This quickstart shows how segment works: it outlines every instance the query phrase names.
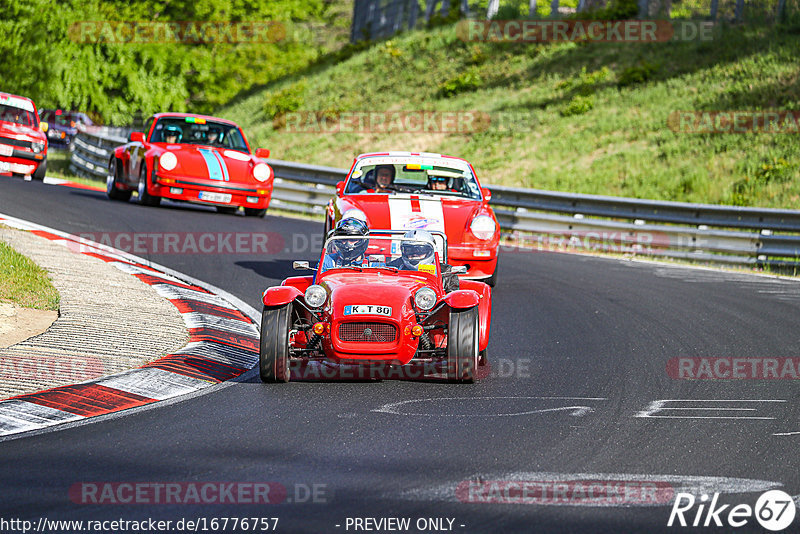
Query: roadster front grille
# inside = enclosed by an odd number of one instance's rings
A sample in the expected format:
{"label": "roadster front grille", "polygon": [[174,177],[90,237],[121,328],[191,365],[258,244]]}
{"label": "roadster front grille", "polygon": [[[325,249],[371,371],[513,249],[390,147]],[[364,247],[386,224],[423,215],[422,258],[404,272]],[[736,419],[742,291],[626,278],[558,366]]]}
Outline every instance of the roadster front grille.
{"label": "roadster front grille", "polygon": [[361,342],[386,343],[395,341],[397,332],[394,325],[385,323],[367,322],[352,322],[340,324],[338,330],[338,336],[341,341],[348,342]]}

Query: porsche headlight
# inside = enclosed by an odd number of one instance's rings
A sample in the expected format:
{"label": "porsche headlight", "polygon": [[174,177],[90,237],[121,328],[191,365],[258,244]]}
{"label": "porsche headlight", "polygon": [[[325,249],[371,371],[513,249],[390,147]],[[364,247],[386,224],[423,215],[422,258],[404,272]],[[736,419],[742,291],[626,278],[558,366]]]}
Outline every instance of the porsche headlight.
{"label": "porsche headlight", "polygon": [[159,164],[161,168],[167,171],[173,170],[177,165],[177,158],[175,154],[168,151],[160,156],[159,160]]}
{"label": "porsche headlight", "polygon": [[425,311],[431,310],[436,303],[436,293],[430,288],[427,287],[419,289],[415,294],[414,299],[415,306],[420,310]]}
{"label": "porsche headlight", "polygon": [[37,142],[31,142],[31,147],[34,153],[39,153],[43,151],[46,144]]}
{"label": "porsche headlight", "polygon": [[322,286],[318,285],[312,285],[307,288],[304,297],[306,302],[310,307],[314,308],[318,308],[322,306],[325,302],[327,298],[327,292]]}
{"label": "porsche headlight", "polygon": [[480,215],[474,218],[470,226],[471,231],[478,239],[485,240],[489,240],[494,236],[496,229],[496,225],[494,221],[490,216],[484,215]]}
{"label": "porsche headlight", "polygon": [[354,218],[362,221],[366,223],[368,222],[366,214],[362,210],[355,208],[350,208],[352,209],[345,210],[343,214],[342,219],[350,218]]}
{"label": "porsche headlight", "polygon": [[263,163],[259,163],[254,166],[252,173],[255,179],[261,182],[267,181],[271,176],[271,171],[269,166]]}

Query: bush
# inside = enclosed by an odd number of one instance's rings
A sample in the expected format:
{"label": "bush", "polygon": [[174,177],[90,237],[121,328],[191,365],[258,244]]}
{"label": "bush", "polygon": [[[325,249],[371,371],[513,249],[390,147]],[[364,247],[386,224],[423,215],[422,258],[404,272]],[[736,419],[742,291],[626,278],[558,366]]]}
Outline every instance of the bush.
{"label": "bush", "polygon": [[264,112],[266,116],[274,120],[279,119],[287,113],[297,111],[304,104],[304,94],[306,86],[304,81],[300,81],[290,85],[287,87],[276,92],[270,92],[267,97],[264,104]]}
{"label": "bush", "polygon": [[619,74],[617,86],[622,87],[626,87],[643,83],[651,79],[659,70],[660,66],[643,61],[638,65],[626,68]]}
{"label": "bush", "polygon": [[463,92],[473,91],[483,86],[483,81],[477,69],[471,68],[466,71],[444,82],[439,85],[439,95],[447,98]]}
{"label": "bush", "polygon": [[576,95],[571,100],[560,112],[561,115],[565,117],[580,115],[584,114],[594,108],[594,99],[593,95],[586,96],[580,95]]}
{"label": "bush", "polygon": [[610,76],[610,71],[607,67],[591,72],[587,72],[585,67],[582,67],[580,74],[575,78],[565,80],[559,83],[557,87],[561,89],[574,89],[579,94],[583,96],[588,96],[594,93],[599,84],[607,80]]}

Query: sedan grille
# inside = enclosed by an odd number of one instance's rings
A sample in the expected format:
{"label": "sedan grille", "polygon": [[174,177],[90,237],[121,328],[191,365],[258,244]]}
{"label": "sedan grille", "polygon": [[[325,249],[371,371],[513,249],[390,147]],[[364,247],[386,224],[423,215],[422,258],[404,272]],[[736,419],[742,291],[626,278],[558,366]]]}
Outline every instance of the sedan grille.
{"label": "sedan grille", "polygon": [[0,144],[10,145],[15,146],[31,149],[31,142],[27,141],[19,140],[0,136]]}
{"label": "sedan grille", "polygon": [[353,322],[340,324],[338,330],[338,336],[341,341],[348,342],[369,342],[386,343],[395,341],[397,332],[395,326],[391,324],[370,322]]}

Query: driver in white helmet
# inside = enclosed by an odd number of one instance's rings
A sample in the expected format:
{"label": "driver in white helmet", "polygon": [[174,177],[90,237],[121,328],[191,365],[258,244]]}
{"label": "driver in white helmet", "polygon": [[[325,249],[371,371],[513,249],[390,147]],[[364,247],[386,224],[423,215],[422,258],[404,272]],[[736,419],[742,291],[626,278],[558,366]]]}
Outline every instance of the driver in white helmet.
{"label": "driver in white helmet", "polygon": [[434,265],[435,261],[435,242],[432,235],[428,232],[424,230],[409,230],[404,235],[401,244],[401,248],[402,256],[388,263],[387,266],[396,267],[400,270],[420,270],[420,265],[426,265],[435,269]]}

